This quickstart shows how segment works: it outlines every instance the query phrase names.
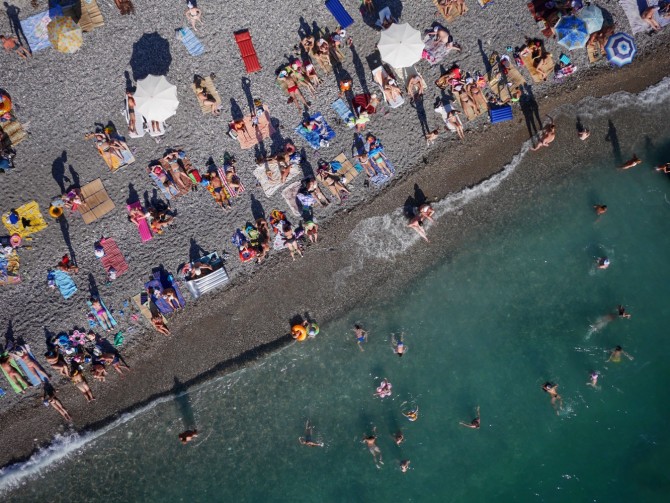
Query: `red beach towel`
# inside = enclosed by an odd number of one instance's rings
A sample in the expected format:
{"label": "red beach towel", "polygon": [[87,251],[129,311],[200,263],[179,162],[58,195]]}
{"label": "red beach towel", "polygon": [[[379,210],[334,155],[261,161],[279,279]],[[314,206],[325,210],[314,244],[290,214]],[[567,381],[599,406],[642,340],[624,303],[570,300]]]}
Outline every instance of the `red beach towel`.
{"label": "red beach towel", "polygon": [[116,276],[118,277],[128,271],[128,265],[123,256],[116,242],[110,238],[102,238],[100,243],[105,253],[100,262],[108,273],[112,267],[116,272]]}

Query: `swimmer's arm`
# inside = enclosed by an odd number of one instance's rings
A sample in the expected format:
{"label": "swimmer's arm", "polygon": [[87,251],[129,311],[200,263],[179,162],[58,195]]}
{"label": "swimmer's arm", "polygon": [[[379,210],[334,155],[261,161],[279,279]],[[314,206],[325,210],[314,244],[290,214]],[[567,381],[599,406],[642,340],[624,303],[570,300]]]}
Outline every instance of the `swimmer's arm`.
{"label": "swimmer's arm", "polygon": [[622,351],[622,355],[623,354],[631,360],[631,361],[635,359],[629,354],[624,351]]}

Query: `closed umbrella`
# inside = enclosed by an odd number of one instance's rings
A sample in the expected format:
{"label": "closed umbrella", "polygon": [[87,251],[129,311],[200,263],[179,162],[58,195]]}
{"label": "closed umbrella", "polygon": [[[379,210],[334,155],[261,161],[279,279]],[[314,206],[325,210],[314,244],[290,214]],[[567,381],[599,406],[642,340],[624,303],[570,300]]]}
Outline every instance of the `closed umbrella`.
{"label": "closed umbrella", "polygon": [[179,103],[177,96],[177,91],[176,86],[169,83],[164,76],[149,75],[145,78],[137,82],[137,88],[134,96],[136,104],[136,108],[148,121],[164,121],[175,114]]}
{"label": "closed umbrella", "polygon": [[589,36],[586,24],[583,20],[573,16],[563,16],[555,26],[555,30],[558,39],[558,43],[570,50],[586,47],[585,46]]}
{"label": "closed umbrella", "polygon": [[397,68],[402,68],[412,66],[421,59],[424,48],[424,44],[420,32],[406,23],[401,24],[393,24],[381,33],[381,37],[378,46],[382,60],[391,66]]}
{"label": "closed umbrella", "polygon": [[51,44],[54,48],[60,52],[67,53],[74,53],[80,48],[83,42],[82,30],[71,18],[62,16],[56,16],[48,23],[47,27],[48,37]]}
{"label": "closed umbrella", "polygon": [[592,4],[580,10],[577,17],[582,20],[586,24],[587,30],[589,34],[599,31],[602,27],[603,23],[603,14],[601,8],[593,4]]}
{"label": "closed umbrella", "polygon": [[605,51],[609,61],[619,67],[631,63],[637,51],[633,38],[629,35],[620,31],[610,37],[605,45]]}

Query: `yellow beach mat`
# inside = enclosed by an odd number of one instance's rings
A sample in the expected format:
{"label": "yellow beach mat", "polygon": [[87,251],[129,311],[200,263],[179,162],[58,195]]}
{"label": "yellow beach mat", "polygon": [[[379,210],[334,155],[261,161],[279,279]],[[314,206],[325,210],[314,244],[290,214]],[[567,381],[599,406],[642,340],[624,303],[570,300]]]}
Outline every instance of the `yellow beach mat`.
{"label": "yellow beach mat", "polygon": [[342,168],[337,171],[337,175],[341,177],[340,181],[346,185],[350,183],[360,173],[355,168],[351,162],[343,152],[333,159],[333,161],[338,162],[342,165]]}
{"label": "yellow beach mat", "polygon": [[[533,60],[530,51],[523,51],[520,56],[525,66],[528,70],[532,77],[534,82],[540,82],[544,81],[543,77],[533,65]],[[548,79],[553,73],[555,65],[554,60],[550,54],[549,57],[538,68],[547,74]]]}
{"label": "yellow beach mat", "polygon": [[436,7],[438,11],[448,22],[452,22],[459,17],[467,12],[469,9],[465,3],[462,4],[463,11],[460,13],[455,13],[456,9],[454,6],[451,10],[447,15],[447,9],[445,5],[441,5],[439,0],[433,0],[433,2]]}
{"label": "yellow beach mat", "polygon": [[89,224],[100,218],[104,215],[112,211],[115,207],[103,185],[100,178],[83,186],[80,193],[82,203],[79,207],[79,210],[85,223]]}
{"label": "yellow beach mat", "polygon": [[117,156],[108,151],[106,152],[101,148],[97,145],[96,147],[99,153],[111,171],[114,172],[120,168],[127,165],[134,163],[135,159],[132,153],[125,142],[119,140],[123,147],[121,154],[123,156],[123,160]]}
{"label": "yellow beach mat", "polygon": [[[201,87],[209,94],[215,99],[217,108],[221,103],[221,99],[212,79],[208,75],[208,77],[201,79]],[[198,99],[202,113],[205,114],[211,114],[213,106],[204,104]],[[192,83],[191,87],[197,99],[196,85]]]}
{"label": "yellow beach mat", "polygon": [[12,115],[12,119],[8,121],[4,122],[0,122],[0,128],[7,136],[11,145],[16,145],[22,141],[26,138],[27,134],[24,129],[20,122]]}
{"label": "yellow beach mat", "polygon": [[2,214],[2,221],[10,235],[17,234],[23,238],[32,234],[39,232],[47,227],[47,223],[41,215],[37,202],[32,201],[15,209],[19,216],[19,221],[13,226],[9,220],[9,212]]}
{"label": "yellow beach mat", "polygon": [[89,32],[96,28],[104,25],[104,21],[100,10],[96,0],[80,0],[80,16],[78,23],[83,32]]}
{"label": "yellow beach mat", "polygon": [[601,47],[599,43],[595,43],[593,44],[587,44],[586,46],[588,58],[590,63],[594,63],[600,61],[603,57],[604,54]]}
{"label": "yellow beach mat", "polygon": [[[152,308],[155,312],[159,312],[157,308],[152,302],[149,298],[146,303],[142,303],[141,299],[143,294],[138,294],[131,298],[137,306],[141,314],[150,322],[152,318]],[[161,314],[163,322],[167,324],[166,318]]]}

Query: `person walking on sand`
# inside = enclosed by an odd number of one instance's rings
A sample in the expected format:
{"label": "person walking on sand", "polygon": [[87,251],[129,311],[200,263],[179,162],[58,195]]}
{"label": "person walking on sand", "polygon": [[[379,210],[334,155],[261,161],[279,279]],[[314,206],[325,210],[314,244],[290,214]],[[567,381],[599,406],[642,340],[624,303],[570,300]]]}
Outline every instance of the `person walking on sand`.
{"label": "person walking on sand", "polygon": [[323,447],[325,443],[321,442],[317,442],[313,440],[313,426],[310,425],[309,418],[306,422],[304,436],[298,438],[299,444],[310,447]]}
{"label": "person walking on sand", "polygon": [[373,457],[373,459],[377,468],[380,468],[379,464],[384,465],[380,448],[376,444],[377,437],[376,434],[376,427],[373,427],[372,434],[363,436],[362,443],[364,443]]}
{"label": "person walking on sand", "polygon": [[550,382],[546,382],[542,387],[543,390],[549,394],[551,398],[551,403],[558,416],[559,411],[562,407],[563,403],[562,398],[557,391],[558,385]]}
{"label": "person walking on sand", "polygon": [[623,355],[627,357],[631,362],[634,358],[631,355],[624,351],[620,345],[617,345],[611,352],[607,362],[617,363],[621,363],[621,356]]}
{"label": "person walking on sand", "polygon": [[642,160],[639,159],[636,154],[633,154],[633,157],[620,166],[619,168],[623,170],[626,170],[636,166],[642,163]]}
{"label": "person walking on sand", "polygon": [[367,331],[364,330],[359,324],[355,324],[353,329],[355,334],[356,340],[358,346],[361,351],[364,351],[363,346],[363,344],[367,342]]}
{"label": "person walking on sand", "polygon": [[202,17],[202,13],[200,9],[196,7],[190,0],[187,4],[187,9],[185,12],[186,17],[189,21],[194,31],[198,31],[196,27],[196,23],[203,25]]}
{"label": "person walking on sand", "polygon": [[196,428],[192,430],[188,430],[183,432],[178,435],[178,437],[182,444],[185,445],[191,441],[198,436],[198,432]]}
{"label": "person walking on sand", "polygon": [[479,429],[480,427],[480,408],[481,407],[477,406],[476,411],[476,418],[473,419],[470,423],[460,422],[458,423],[462,426],[472,429]]}

